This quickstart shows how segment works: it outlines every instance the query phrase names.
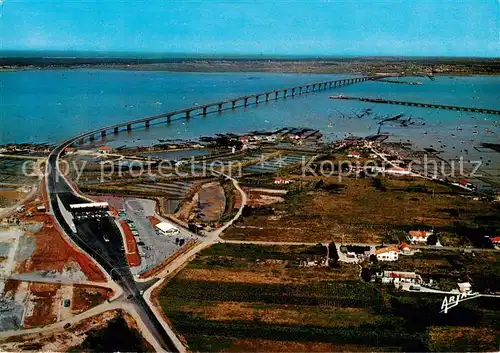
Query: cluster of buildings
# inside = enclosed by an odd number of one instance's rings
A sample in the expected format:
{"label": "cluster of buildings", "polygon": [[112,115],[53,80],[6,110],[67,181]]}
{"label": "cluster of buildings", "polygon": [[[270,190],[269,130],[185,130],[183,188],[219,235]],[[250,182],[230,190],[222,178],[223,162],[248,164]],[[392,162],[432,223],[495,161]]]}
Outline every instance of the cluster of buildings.
{"label": "cluster of buildings", "polygon": [[[407,255],[413,254],[413,251],[410,246],[405,241],[397,246],[393,246],[383,247],[377,250],[375,255],[378,261],[397,261],[400,254]],[[409,241],[413,244],[419,245],[420,244],[427,244],[428,238],[434,233],[431,231],[413,230],[408,233]],[[498,239],[500,242],[500,237]]]}
{"label": "cluster of buildings", "polygon": [[413,253],[413,251],[407,243],[402,243],[398,246],[394,246],[384,247],[377,250],[375,255],[378,261],[397,261],[399,256],[399,254],[408,255],[414,254]]}
{"label": "cluster of buildings", "polygon": [[24,144],[18,144],[6,145],[0,146],[0,153],[20,153],[18,152],[25,153],[50,153],[51,149],[52,149],[51,146],[44,144],[39,145],[26,143]]}

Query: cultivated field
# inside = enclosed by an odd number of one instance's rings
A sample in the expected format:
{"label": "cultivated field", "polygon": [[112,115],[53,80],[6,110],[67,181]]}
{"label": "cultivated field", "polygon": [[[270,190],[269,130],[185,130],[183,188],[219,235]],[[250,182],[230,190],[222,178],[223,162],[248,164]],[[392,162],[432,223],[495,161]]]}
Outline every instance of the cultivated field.
{"label": "cultivated field", "polygon": [[292,246],[269,246],[217,244],[203,251],[160,291],[159,301],[166,315],[180,335],[185,339],[191,350],[202,351],[418,351],[444,347],[454,350],[449,342],[443,342],[439,335],[439,328],[445,326],[457,326],[470,328],[469,336],[462,338],[461,346],[484,350],[495,348],[496,339],[480,339],[473,329],[485,324],[499,334],[496,318],[498,306],[486,298],[455,308],[446,316],[439,314],[442,297],[415,293],[399,293],[372,283],[361,282],[358,266],[342,264],[338,269],[314,266],[304,267],[299,266],[300,260],[324,255],[324,247]]}
{"label": "cultivated field", "polygon": [[296,181],[285,197],[285,202],[265,208],[257,208],[226,231],[223,237],[229,239],[272,241],[315,242],[341,241],[352,242],[377,243],[390,240],[389,234],[395,231],[404,233],[413,229],[434,229],[438,232],[445,232],[449,239],[469,238],[478,247],[485,235],[495,235],[500,229],[500,206],[464,197],[461,192],[448,186],[423,180],[344,178],[339,182],[336,177],[325,178],[318,184],[319,178],[304,178],[302,182]]}

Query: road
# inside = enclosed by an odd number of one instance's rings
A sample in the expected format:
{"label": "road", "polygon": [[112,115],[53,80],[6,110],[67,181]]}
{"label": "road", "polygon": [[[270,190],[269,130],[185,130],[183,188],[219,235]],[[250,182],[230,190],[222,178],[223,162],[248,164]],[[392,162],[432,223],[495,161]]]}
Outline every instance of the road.
{"label": "road", "polygon": [[[208,233],[206,237],[200,238],[202,241],[186,253],[180,256],[173,261],[156,276],[162,278],[144,292],[144,297],[156,315],[161,316],[160,309],[155,306],[151,299],[151,296],[154,290],[162,285],[167,277],[175,273],[185,265],[200,251],[216,243],[221,242],[220,234],[235,222],[242,214],[244,208],[247,204],[247,195],[239,185],[236,179],[224,174],[218,172],[216,173],[227,178],[232,181],[235,188],[241,195],[241,202],[239,210],[234,217],[220,228],[210,233]],[[165,330],[173,335],[173,340],[177,347],[180,347],[179,352],[185,352],[186,350],[184,346],[176,336],[172,329],[167,325],[165,325]]]}
{"label": "road", "polygon": [[[49,157],[46,175],[47,187],[51,209],[58,224],[77,246],[95,259],[122,289],[125,296],[151,335],[164,351],[177,351],[170,338],[160,322],[141,295],[142,287],[139,289],[130,270],[124,253],[121,249],[123,245],[121,234],[112,219],[108,218],[75,221],[76,233],[72,231],[62,215],[57,199],[59,198],[63,206],[68,210],[70,204],[89,202],[88,200],[78,195],[63,176],[58,167],[58,157],[67,144],[63,143],[52,151]],[[110,241],[104,241],[105,235]]]}

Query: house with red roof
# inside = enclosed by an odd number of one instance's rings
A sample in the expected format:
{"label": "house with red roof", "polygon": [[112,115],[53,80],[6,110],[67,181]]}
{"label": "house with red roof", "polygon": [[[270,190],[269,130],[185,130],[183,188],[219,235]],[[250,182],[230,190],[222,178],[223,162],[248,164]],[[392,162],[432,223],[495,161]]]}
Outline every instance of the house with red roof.
{"label": "house with red roof", "polygon": [[429,236],[432,235],[432,232],[426,231],[417,230],[416,232],[415,230],[409,232],[411,242],[415,244],[416,243],[426,243]]}
{"label": "house with red roof", "polygon": [[97,149],[97,151],[103,154],[108,154],[112,152],[112,148],[109,146],[99,146]]}
{"label": "house with red roof", "polygon": [[407,254],[411,252],[411,248],[410,247],[407,243],[404,242],[400,244],[399,247],[400,252],[405,253],[403,254]]}
{"label": "house with red roof", "polygon": [[361,156],[360,152],[356,151],[352,151],[347,154],[348,159],[349,158],[354,158],[359,159]]}
{"label": "house with red roof", "polygon": [[397,261],[399,252],[398,248],[394,247],[383,247],[385,248],[381,248],[376,251],[376,256],[378,261]]}
{"label": "house with red roof", "polygon": [[278,177],[274,179],[274,184],[285,185],[289,184],[293,181],[289,179],[285,179]]}

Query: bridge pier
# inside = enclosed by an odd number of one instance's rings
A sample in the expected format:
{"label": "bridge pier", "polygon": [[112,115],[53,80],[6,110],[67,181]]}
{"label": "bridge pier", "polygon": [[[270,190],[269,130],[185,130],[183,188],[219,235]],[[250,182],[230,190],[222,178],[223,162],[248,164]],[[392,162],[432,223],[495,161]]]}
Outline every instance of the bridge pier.
{"label": "bridge pier", "polygon": [[[329,81],[325,82],[318,82],[304,86],[297,86],[284,89],[276,90],[254,94],[244,97],[233,98],[233,100],[223,101],[219,103],[214,103],[203,106],[191,107],[186,109],[169,112],[163,114],[129,122],[125,122],[117,126],[109,127],[104,130],[100,130],[96,133],[87,135],[91,141],[95,141],[99,135],[104,138],[109,131],[110,135],[112,130],[116,136],[120,130],[132,131],[132,125],[136,124],[140,122],[144,122],[146,128],[150,127],[151,121],[165,117],[168,123],[172,122],[172,117],[176,115],[180,116],[185,113],[185,119],[190,119],[193,110],[197,116],[199,114],[208,115],[208,108],[217,106],[219,112],[222,112],[223,105],[230,102],[233,111],[236,107],[237,102],[244,100],[244,107],[249,105],[248,98],[255,98],[255,103],[259,105],[261,96],[265,95],[266,103],[270,100],[273,93],[275,101],[279,99],[279,94],[283,91],[283,98],[287,98],[291,89],[291,96],[306,94],[310,93],[312,85],[312,92],[319,91],[338,86],[371,80],[375,80],[379,77],[357,77],[355,78]],[[500,111],[484,109],[480,110],[475,108],[471,109],[460,107],[459,108],[440,106],[441,109],[456,110],[461,110],[477,112],[483,112],[493,114],[500,114]],[[419,106],[435,108],[437,106],[428,104]],[[80,143],[84,143],[86,140],[79,140]],[[391,104],[402,104],[397,102]]]}
{"label": "bridge pier", "polygon": [[83,145],[85,141],[84,138],[80,138],[79,140],[79,144],[82,145]]}

